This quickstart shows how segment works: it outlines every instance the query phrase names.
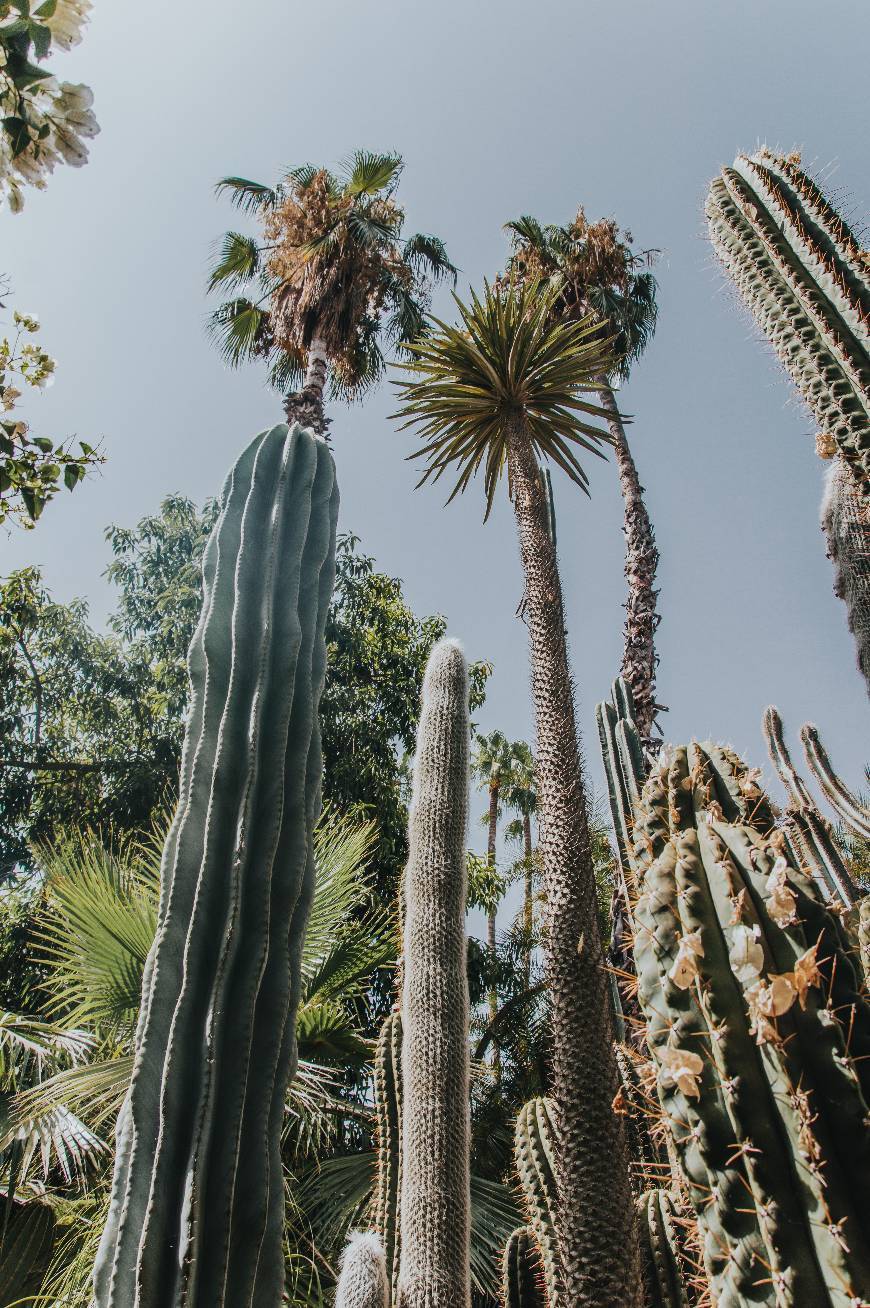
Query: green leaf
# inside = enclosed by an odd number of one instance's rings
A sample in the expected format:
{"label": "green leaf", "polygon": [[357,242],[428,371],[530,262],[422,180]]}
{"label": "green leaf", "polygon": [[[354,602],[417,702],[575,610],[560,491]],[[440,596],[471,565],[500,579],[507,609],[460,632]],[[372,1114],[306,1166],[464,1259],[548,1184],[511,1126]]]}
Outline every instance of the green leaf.
{"label": "green leaf", "polygon": [[10,116],[2,118],[2,126],[9,139],[13,157],[17,156],[27,149],[31,142],[27,122],[22,118],[15,116]]}
{"label": "green leaf", "polygon": [[51,31],[49,27],[34,23],[31,26],[31,34],[34,52],[36,58],[41,60],[46,58],[49,53],[51,45],[52,37]]}
{"label": "green leaf", "polygon": [[72,491],[84,475],[84,469],[81,465],[73,464],[67,464],[64,470],[64,481],[65,485],[68,490]]}

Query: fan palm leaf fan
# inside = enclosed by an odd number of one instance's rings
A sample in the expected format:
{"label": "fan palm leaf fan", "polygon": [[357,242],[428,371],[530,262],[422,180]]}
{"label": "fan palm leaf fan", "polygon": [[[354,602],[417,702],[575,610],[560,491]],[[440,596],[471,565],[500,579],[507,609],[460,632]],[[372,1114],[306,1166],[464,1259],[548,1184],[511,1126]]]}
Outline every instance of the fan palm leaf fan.
{"label": "fan palm leaf fan", "polygon": [[535,712],[539,843],[544,871],[547,981],[552,1012],[553,1092],[559,1123],[558,1171],[560,1194],[559,1242],[568,1301],[580,1308],[597,1308],[609,1302],[639,1308],[642,1300],[641,1268],[623,1125],[611,1108],[618,1084],[610,992],[599,925],[589,806],[567,651],[563,598],[546,494],[540,475],[542,459],[554,462],[584,491],[588,481],[577,452],[600,453],[612,436],[590,420],[605,412],[585,397],[613,367],[597,319],[564,320],[554,312],[559,286],[509,280],[458,306],[461,322],[454,328],[438,321],[432,334],[414,346],[400,388],[402,425],[419,429],[421,444],[415,454],[426,462],[421,483],[458,472],[451,497],[465,490],[478,469],[483,472],[487,514],[502,474],[506,472],[524,570]]}
{"label": "fan palm leaf fan", "polygon": [[215,189],[259,222],[256,236],[231,230],[216,246],[207,289],[236,293],[213,313],[209,326],[226,362],[233,366],[258,357],[269,362],[271,381],[282,391],[301,384],[308,402],[320,407],[328,370],[333,395],[353,400],[382,375],[385,365],[384,351],[420,336],[433,284],[456,273],[440,238],[426,234],[403,235],[405,216],[395,197],[404,162],[398,154],[357,151],[337,175],[313,164],[289,170],[275,188],[238,177],[224,178]]}
{"label": "fan palm leaf fan", "polygon": [[624,502],[625,574],[628,589],[621,674],[632,689],[638,730],[650,750],[658,739],[656,716],[664,708],[656,703],[656,667],[655,632],[658,625],[656,578],[658,554],[644,493],[611,386],[611,378],[625,381],[654,336],[657,320],[657,282],[649,267],[658,250],[633,251],[631,233],[621,233],[612,219],[589,223],[582,208],[567,226],[543,225],[528,215],[505,225],[512,238],[512,253],[508,262],[508,275],[523,282],[544,279],[557,293],[552,307],[561,319],[578,320],[593,312],[602,334],[612,338],[613,365],[597,377],[600,402],[606,410]]}

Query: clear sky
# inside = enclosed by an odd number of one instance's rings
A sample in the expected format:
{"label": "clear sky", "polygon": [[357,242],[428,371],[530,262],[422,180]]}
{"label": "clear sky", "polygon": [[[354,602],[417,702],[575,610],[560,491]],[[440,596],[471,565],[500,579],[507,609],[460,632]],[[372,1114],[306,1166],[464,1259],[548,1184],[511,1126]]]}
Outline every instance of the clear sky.
{"label": "clear sky", "polygon": [[[258,430],[282,417],[280,403],[255,367],[228,373],[204,333],[206,266],[211,243],[240,219],[211,189],[221,174],[238,173],[271,183],[288,164],[338,162],[354,148],[399,150],[407,162],[400,192],[410,227],[440,234],[461,270],[459,292],[498,270],[507,251],[502,222],[525,213],[564,223],[582,202],[591,218],[614,215],[642,247],[660,247],[660,330],[621,398],[661,550],[660,690],[669,740],[711,736],[729,741],[758,764],[767,763],[758,726],[764,705],[778,703],[793,742],[801,722],[814,720],[845,777],[858,785],[867,759],[868,705],[817,522],[823,469],[813,450],[814,424],[725,283],[705,235],[702,199],[718,167],[761,142],[802,150],[804,162],[819,167],[849,216],[860,221],[870,201],[868,70],[870,12],[866,0],[609,0],[539,0],[536,5],[507,0],[320,0],[307,6],[275,0],[245,6],[225,0],[98,0],[81,47],[54,60],[59,75],[91,84],[102,129],[85,170],[58,170],[45,193],[28,192],[23,215],[0,214],[0,269],[11,275],[16,306],[39,314],[45,347],[59,359],[56,386],[29,408],[36,430],[101,440],[109,460],[100,475],[50,506],[36,532],[0,537],[0,571],[37,561],[58,597],[85,596],[98,623],[110,608],[103,529],[109,522],[131,525],[173,491],[201,500],[215,492],[237,451]],[[442,612],[472,658],[490,658],[496,668],[480,726],[531,737],[525,629],[515,615],[522,588],[512,518],[504,499],[484,528],[479,487],[445,511],[439,487],[415,492],[408,440],[389,421],[393,397],[384,385],[361,406],[334,410],[333,435],[342,488],[341,527],[355,531],[383,570],[401,576],[416,612]],[[601,786],[592,709],[620,667],[623,598],[621,504],[613,465],[592,460],[590,501],[554,474],[561,560],[582,729],[596,786]]]}

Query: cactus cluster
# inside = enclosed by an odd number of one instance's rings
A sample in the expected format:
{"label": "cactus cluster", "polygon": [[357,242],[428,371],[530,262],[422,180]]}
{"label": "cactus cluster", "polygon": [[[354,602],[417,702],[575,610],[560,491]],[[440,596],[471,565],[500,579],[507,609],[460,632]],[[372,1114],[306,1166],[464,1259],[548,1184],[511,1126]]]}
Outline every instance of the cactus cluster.
{"label": "cactus cluster", "polygon": [[551,1308],[560,1308],[565,1298],[558,1240],[558,1221],[559,1199],[556,1170],[557,1162],[557,1133],[554,1105],[547,1097],[539,1097],[528,1102],[518,1114],[515,1130],[514,1156],[531,1230],[537,1247],[547,1302]]}
{"label": "cactus cluster", "polygon": [[677,1220],[673,1199],[667,1190],[653,1189],[642,1194],[637,1201],[637,1216],[644,1264],[645,1308],[690,1308],[682,1265],[682,1257],[677,1230]]}
{"label": "cactus cluster", "polygon": [[278,426],[260,436],[243,452],[224,485],[218,518],[204,555],[204,608],[189,654],[192,699],[183,752],[179,804],[163,856],[158,929],[146,969],[131,1086],[119,1119],[111,1204],[94,1273],[95,1308],[235,1308],[280,1306],[284,1284],[284,1199],[280,1141],[287,1083],[293,1072],[301,945],[313,884],[312,828],[320,806],[321,756],[317,711],[326,665],[324,629],[333,582],[337,497],[333,459],[324,443],[298,427]]}
{"label": "cactus cluster", "polygon": [[334,1308],[388,1308],[389,1301],[387,1270],[383,1246],[377,1233],[354,1233],[350,1237],[342,1255],[334,1303]]}
{"label": "cactus cluster", "polygon": [[870,1097],[870,1007],[853,965],[848,939],[838,916],[829,913],[813,882],[795,864],[756,776],[728,750],[695,744],[671,751],[645,785],[634,825],[632,855],[641,891],[635,910],[635,953],[649,1048],[657,1069],[658,1094],[698,1223],[709,1286],[719,1308],[761,1304],[771,1308],[852,1308],[865,1302],[870,1278],[870,1139],[867,1131]]}
{"label": "cactus cluster", "polygon": [[712,243],[745,301],[784,364],[823,432],[833,439],[865,496],[870,488],[870,270],[859,242],[794,156],[781,156],[763,148],[750,157],[742,154],[711,183],[706,209]]}

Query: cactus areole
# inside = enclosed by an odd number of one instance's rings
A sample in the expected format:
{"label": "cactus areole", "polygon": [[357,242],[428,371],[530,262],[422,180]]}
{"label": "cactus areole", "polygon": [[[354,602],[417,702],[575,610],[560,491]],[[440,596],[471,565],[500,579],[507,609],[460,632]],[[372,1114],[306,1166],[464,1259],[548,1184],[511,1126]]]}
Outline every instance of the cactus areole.
{"label": "cactus areole", "polygon": [[205,551],[203,611],[189,653],[192,696],[182,759],[178,809],[164,850],[158,928],[146,969],[132,1080],[119,1120],[111,1204],[94,1273],[94,1308],[280,1308],[284,1289],[284,1201],[280,1138],[287,1086],[296,1065],[295,1015],[299,992],[301,944],[313,887],[312,828],[320,806],[321,751],[317,716],[326,663],[324,629],[333,583],[338,494],[329,448],[308,430],[281,425],[257,437],[240,456],[223,487],[219,516]]}

